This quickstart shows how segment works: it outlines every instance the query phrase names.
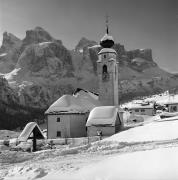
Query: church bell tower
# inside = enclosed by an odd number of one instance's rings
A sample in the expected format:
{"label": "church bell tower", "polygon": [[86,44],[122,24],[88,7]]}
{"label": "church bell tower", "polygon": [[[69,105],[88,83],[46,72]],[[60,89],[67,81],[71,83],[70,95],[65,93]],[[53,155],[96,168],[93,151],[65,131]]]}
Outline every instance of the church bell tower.
{"label": "church bell tower", "polygon": [[115,50],[112,48],[114,44],[113,36],[109,35],[108,21],[106,18],[106,33],[102,39],[101,38],[100,44],[102,48],[98,54],[97,68],[97,72],[99,83],[99,99],[103,106],[116,106],[119,104],[118,95],[118,65],[116,59],[117,54]]}

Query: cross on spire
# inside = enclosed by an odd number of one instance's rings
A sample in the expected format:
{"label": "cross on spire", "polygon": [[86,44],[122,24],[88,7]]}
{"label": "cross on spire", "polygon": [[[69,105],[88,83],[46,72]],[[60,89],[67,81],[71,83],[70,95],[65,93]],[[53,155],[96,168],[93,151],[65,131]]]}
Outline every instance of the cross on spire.
{"label": "cross on spire", "polygon": [[109,17],[106,13],[106,33],[109,34],[109,27],[108,23],[109,21]]}

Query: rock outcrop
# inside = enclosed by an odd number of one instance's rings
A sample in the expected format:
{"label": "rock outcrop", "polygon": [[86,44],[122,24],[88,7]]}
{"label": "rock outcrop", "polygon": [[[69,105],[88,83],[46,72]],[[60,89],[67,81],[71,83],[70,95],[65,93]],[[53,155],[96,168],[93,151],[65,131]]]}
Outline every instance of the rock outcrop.
{"label": "rock outcrop", "polygon": [[21,42],[21,40],[12,34],[7,32],[4,32],[3,34],[3,38],[2,45],[0,49],[0,54],[5,53],[6,53],[10,50],[11,50],[16,47],[19,46],[20,46]]}

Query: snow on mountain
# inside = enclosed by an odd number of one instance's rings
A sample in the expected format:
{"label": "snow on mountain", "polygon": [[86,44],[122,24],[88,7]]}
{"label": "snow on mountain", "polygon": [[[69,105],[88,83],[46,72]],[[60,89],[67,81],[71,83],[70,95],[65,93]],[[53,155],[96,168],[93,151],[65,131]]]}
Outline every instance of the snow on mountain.
{"label": "snow on mountain", "polygon": [[[98,59],[98,53],[101,49],[97,42],[89,40],[86,38],[82,38],[76,46],[75,50],[69,51],[62,43],[62,41],[56,39],[50,35],[47,31],[40,27],[38,27],[26,31],[26,35],[23,41],[8,33],[4,33],[2,45],[0,49],[0,75],[6,74],[5,77],[8,81],[10,86],[15,89],[17,93],[23,97],[21,99],[24,105],[46,108],[66,92],[72,94],[75,89],[79,87],[93,91],[98,92],[97,66],[96,62]],[[159,93],[159,92],[176,87],[178,84],[177,77],[159,68],[152,58],[152,49],[139,49],[131,51],[126,51],[123,45],[116,43],[113,48],[114,48],[118,55],[117,61],[119,62],[119,89],[120,103],[131,99],[136,96]],[[142,59],[138,65],[136,59]]]}
{"label": "snow on mountain", "polygon": [[17,75],[17,74],[20,69],[21,68],[17,68],[15,69],[9,73],[5,74],[4,75],[5,79],[7,79],[9,81],[13,80],[15,75]]}
{"label": "snow on mountain", "polygon": [[6,56],[8,54],[6,53],[2,53],[1,55],[0,53],[0,57]]}
{"label": "snow on mountain", "polygon": [[42,42],[38,44],[40,45],[38,46],[42,46],[53,42]]}

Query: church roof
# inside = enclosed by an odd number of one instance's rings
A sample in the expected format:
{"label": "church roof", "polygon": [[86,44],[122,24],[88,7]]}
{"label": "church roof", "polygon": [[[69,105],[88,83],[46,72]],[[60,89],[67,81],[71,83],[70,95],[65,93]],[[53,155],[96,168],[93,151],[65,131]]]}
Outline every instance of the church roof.
{"label": "church roof", "polygon": [[110,40],[114,41],[113,37],[110,35],[106,33],[102,38],[101,41]]}
{"label": "church roof", "polygon": [[116,107],[114,106],[101,106],[99,107],[95,107],[90,113],[87,121],[86,126],[99,125],[105,125],[114,126],[115,124],[116,119],[118,111]]}
{"label": "church roof", "polygon": [[94,107],[99,106],[101,105],[98,99],[98,96],[88,91],[80,90],[80,91],[76,93],[73,95],[64,95],[61,97],[50,106],[45,113],[45,114],[68,113],[85,113],[91,111]]}

